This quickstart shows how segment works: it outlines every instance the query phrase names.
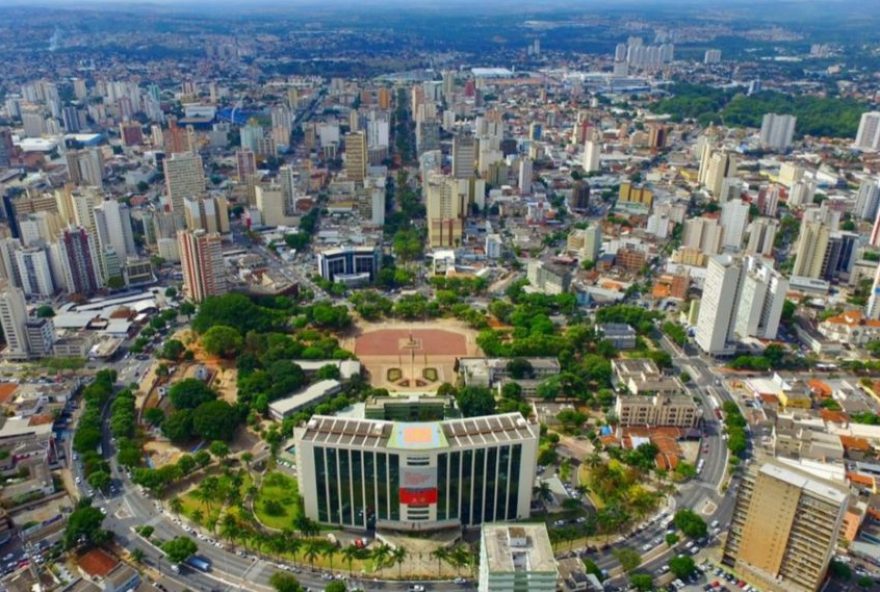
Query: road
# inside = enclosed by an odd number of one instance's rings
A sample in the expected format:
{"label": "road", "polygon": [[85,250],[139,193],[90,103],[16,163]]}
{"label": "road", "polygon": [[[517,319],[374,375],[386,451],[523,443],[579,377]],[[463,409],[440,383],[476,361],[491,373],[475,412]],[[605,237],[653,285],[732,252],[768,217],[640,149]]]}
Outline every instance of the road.
{"label": "road", "polygon": [[[673,365],[677,372],[686,371],[692,378],[690,390],[701,399],[703,410],[703,436],[698,460],[703,459],[703,467],[698,476],[682,486],[673,498],[673,508],[678,509],[687,508],[696,511],[709,523],[718,522],[718,532],[723,533],[732,516],[735,501],[736,487],[734,482],[723,494],[721,490],[726,475],[728,454],[725,441],[722,437],[723,427],[715,415],[713,402],[718,405],[735,400],[727,389],[722,376],[716,372],[708,360],[698,355],[690,355],[673,344],[664,335],[661,341],[661,347],[673,356]],[[656,517],[648,525],[617,542],[611,547],[630,547],[642,553],[644,561],[639,570],[656,574],[672,557],[683,552],[684,541],[670,548],[665,542],[667,516],[662,519]],[[595,560],[599,567],[610,572],[619,566],[619,562],[608,553]],[[627,582],[625,576],[619,575],[608,580],[608,584],[622,586]]]}

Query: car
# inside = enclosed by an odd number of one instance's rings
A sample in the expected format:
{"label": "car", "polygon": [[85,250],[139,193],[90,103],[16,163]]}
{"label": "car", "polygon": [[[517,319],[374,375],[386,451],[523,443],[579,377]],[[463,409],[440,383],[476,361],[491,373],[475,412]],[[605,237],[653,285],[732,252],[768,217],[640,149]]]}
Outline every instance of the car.
{"label": "car", "polygon": [[455,584],[463,585],[468,583],[468,579],[461,577],[457,577],[453,580]]}
{"label": "car", "polygon": [[424,592],[426,588],[422,585],[417,584],[413,584],[408,587],[408,591],[411,592]]}

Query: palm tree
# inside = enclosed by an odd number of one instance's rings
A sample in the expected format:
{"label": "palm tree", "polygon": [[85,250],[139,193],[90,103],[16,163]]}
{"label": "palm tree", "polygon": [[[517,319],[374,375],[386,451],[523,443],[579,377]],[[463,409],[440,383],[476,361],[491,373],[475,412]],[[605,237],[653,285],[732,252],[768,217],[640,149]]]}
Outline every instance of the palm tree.
{"label": "palm tree", "polygon": [[534,487],[534,495],[540,500],[544,502],[549,502],[553,500],[552,491],[548,482],[543,480],[542,480],[538,486]]}
{"label": "palm tree", "polygon": [[131,551],[131,557],[135,562],[139,563],[143,561],[145,556],[144,551],[138,548],[136,548]]}
{"label": "palm tree", "polygon": [[334,556],[339,553],[339,549],[335,544],[327,542],[324,549],[324,556],[328,559],[329,563],[329,567],[332,572],[333,569],[333,564]]}
{"label": "palm tree", "polygon": [[381,572],[384,568],[392,552],[390,547],[383,543],[373,548],[371,555],[377,570]]}
{"label": "palm tree", "polygon": [[430,556],[438,560],[438,578],[440,577],[442,568],[442,562],[449,560],[450,556],[450,551],[445,547],[439,547],[433,551],[431,551]]}
{"label": "palm tree", "polygon": [[402,576],[402,565],[405,560],[407,556],[407,552],[405,548],[401,546],[398,546],[392,551],[391,556],[391,561],[397,564],[399,572],[399,578],[403,577]]}
{"label": "palm tree", "polygon": [[183,504],[181,500],[178,496],[173,496],[169,501],[169,506],[171,510],[178,518],[183,509]]}
{"label": "palm tree", "polygon": [[206,520],[205,524],[209,529],[212,533],[216,533],[216,529],[219,522],[219,517],[217,513],[212,512]]}
{"label": "palm tree", "polygon": [[192,516],[192,520],[199,526],[202,522],[204,517],[204,512],[200,509],[196,509],[195,511],[194,509]]}
{"label": "palm tree", "polygon": [[235,519],[234,515],[227,513],[222,517],[220,535],[232,542],[240,535],[241,530],[236,519]]}
{"label": "palm tree", "polygon": [[467,547],[460,545],[452,548],[449,559],[455,568],[459,570],[463,567],[468,566],[471,562],[472,557]]}
{"label": "palm tree", "polygon": [[301,539],[291,536],[289,537],[285,537],[286,543],[286,552],[290,553],[295,559],[297,554],[301,548],[303,543]]}
{"label": "palm tree", "polygon": [[341,553],[345,561],[348,563],[350,575],[351,577],[353,574],[353,560],[360,558],[362,549],[358,547],[353,544],[351,544],[341,549]]}
{"label": "palm tree", "polygon": [[322,554],[323,541],[315,539],[310,539],[306,541],[304,551],[304,556],[308,562],[311,569],[314,569],[314,561]]}

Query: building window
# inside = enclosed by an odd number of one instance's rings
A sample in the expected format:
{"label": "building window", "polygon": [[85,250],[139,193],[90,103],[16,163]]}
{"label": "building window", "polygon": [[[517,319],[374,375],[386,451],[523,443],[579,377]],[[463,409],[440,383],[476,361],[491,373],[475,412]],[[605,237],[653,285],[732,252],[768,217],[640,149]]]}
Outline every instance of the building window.
{"label": "building window", "polygon": [[474,456],[474,473],[473,481],[474,485],[473,498],[473,509],[472,524],[481,524],[483,521],[483,505],[486,482],[485,460],[486,454],[486,449],[476,449]]}
{"label": "building window", "polygon": [[390,501],[391,505],[390,512],[390,520],[400,520],[400,507],[399,490],[400,486],[399,471],[399,455],[389,455],[390,460],[389,467],[389,477]]}
{"label": "building window", "polygon": [[316,487],[318,507],[318,519],[322,522],[328,522],[328,518],[327,475],[325,465],[325,458],[324,449],[320,447],[314,447],[314,456],[316,480]]}
{"label": "building window", "polygon": [[380,520],[387,520],[389,515],[388,510],[388,504],[389,498],[388,494],[387,471],[387,454],[383,453],[377,453],[377,481],[378,503],[378,516]]}
{"label": "building window", "polygon": [[518,493],[520,478],[520,471],[522,448],[521,444],[515,444],[512,448],[510,475],[510,482],[507,506],[507,518],[510,520],[517,518],[518,502]]}
{"label": "building window", "polygon": [[497,458],[498,448],[491,448],[486,451],[486,480],[484,508],[484,521],[495,521],[496,474],[497,466]]}
{"label": "building window", "polygon": [[462,525],[471,525],[471,509],[472,469],[473,450],[465,450],[462,454],[461,493],[460,498],[461,502],[460,506],[461,518]]}
{"label": "building window", "polygon": [[340,500],[340,489],[339,472],[337,458],[337,450],[332,448],[327,448],[327,469],[329,488],[329,522],[336,524],[340,523],[340,514],[339,510]]}
{"label": "building window", "polygon": [[438,491],[437,516],[437,520],[446,520],[448,513],[448,500],[447,485],[448,481],[447,469],[448,471],[447,462],[448,454],[440,453],[437,458],[437,487]]}
{"label": "building window", "polygon": [[496,504],[496,520],[501,521],[505,520],[507,515],[506,513],[509,482],[510,446],[501,446],[499,449],[498,472]]}
{"label": "building window", "polygon": [[450,466],[448,486],[449,486],[449,513],[448,517],[451,519],[458,518],[459,514],[459,507],[460,463],[461,453],[457,451],[450,454]]}
{"label": "building window", "polygon": [[374,456],[373,452],[363,452],[364,464],[365,505],[366,515],[366,526],[369,528],[375,524],[376,510],[376,476]]}

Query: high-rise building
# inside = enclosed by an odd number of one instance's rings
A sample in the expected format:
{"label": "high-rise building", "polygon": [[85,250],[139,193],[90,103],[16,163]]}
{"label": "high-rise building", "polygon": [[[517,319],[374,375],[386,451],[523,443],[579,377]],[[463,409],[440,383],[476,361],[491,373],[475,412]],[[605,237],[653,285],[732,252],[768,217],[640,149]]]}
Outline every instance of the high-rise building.
{"label": "high-rise building", "polygon": [[701,167],[699,171],[699,180],[714,197],[718,198],[721,194],[724,178],[736,176],[737,166],[737,159],[735,154],[725,151],[711,152],[711,155],[706,162],[701,162]]}
{"label": "high-rise building", "polygon": [[23,292],[28,296],[43,298],[51,297],[55,291],[55,287],[52,276],[46,247],[26,247],[16,251],[16,260],[21,279]]}
{"label": "high-rise building", "polygon": [[735,352],[735,339],[750,337],[773,339],[776,335],[788,286],[787,280],[771,267],[769,261],[753,257],[740,258],[729,255],[717,255],[709,258],[696,329],[696,341],[703,351],[712,355],[723,355]]}
{"label": "high-rise building", "polygon": [[68,293],[90,296],[100,289],[103,284],[98,248],[94,237],[84,227],[71,227],[62,231],[58,242],[64,264]]}
{"label": "high-rise building", "polygon": [[258,145],[265,135],[264,129],[253,120],[251,120],[244,126],[240,128],[240,145],[242,149],[250,150],[252,152],[257,153],[261,152]]}
{"label": "high-rise building", "polygon": [[21,280],[16,258],[15,253],[22,246],[20,240],[13,238],[0,238],[0,276],[11,285],[17,287],[21,287]]}
{"label": "high-rise building", "polygon": [[787,290],[789,285],[787,279],[756,257],[750,257],[743,260],[744,272],[741,291],[735,317],[734,332],[740,338],[754,337],[764,339],[775,339],[778,329]]}
{"label": "high-rise building", "polygon": [[570,210],[585,210],[589,208],[590,186],[586,181],[578,180],[573,184],[570,198],[568,202],[568,206]]}
{"label": "high-rise building", "polygon": [[0,288],[0,326],[2,326],[6,347],[3,351],[3,356],[12,359],[27,359],[29,355],[27,337],[27,310],[24,292],[19,288],[4,283]]}
{"label": "high-rise building", "polygon": [[823,587],[832,555],[835,551],[849,500],[849,491],[845,485],[818,478],[812,474],[776,460],[772,460],[747,473],[741,483],[723,551],[722,562],[740,572],[749,580],[757,579],[761,589],[776,592],[816,592]]}
{"label": "high-rise building", "polygon": [[245,182],[256,173],[257,169],[254,151],[247,149],[236,150],[236,171],[239,182]]}
{"label": "high-rise building", "polygon": [[416,138],[417,152],[419,156],[429,151],[440,149],[440,124],[435,120],[424,120],[417,123],[416,130]]}
{"label": "high-rise building", "polygon": [[732,200],[723,204],[721,210],[720,222],[723,229],[723,247],[738,251],[742,243],[748,221],[749,212],[750,208],[749,204],[741,200]]}
{"label": "high-rise building", "polygon": [[131,222],[130,210],[129,206],[114,199],[106,199],[94,209],[95,225],[97,232],[98,243],[102,250],[111,245],[120,257],[133,256],[137,254]]}
{"label": "high-rise building", "polygon": [[856,257],[859,244],[859,236],[856,232],[839,231],[831,233],[823,264],[823,268],[821,277],[829,281],[848,281]]}
{"label": "high-rise building", "polygon": [[880,320],[880,265],[878,265],[874,278],[868,302],[866,308],[865,316],[871,320]]}
{"label": "high-rise building", "polygon": [[65,156],[68,170],[68,176],[70,181],[75,184],[89,185],[100,188],[103,187],[103,178],[104,164],[103,155],[100,148],[90,148],[85,150],[72,150],[67,152]]}
{"label": "high-rise building", "polygon": [[285,165],[280,168],[279,173],[279,183],[282,191],[284,212],[285,216],[292,216],[296,215],[297,181],[296,174],[291,166]]}
{"label": "high-rise building", "polygon": [[429,178],[426,187],[426,205],[429,234],[429,246],[434,247],[455,247],[460,246],[463,232],[463,220],[466,214],[467,195],[459,190],[459,184],[456,179],[442,176],[434,176]]}
{"label": "high-rise building", "polygon": [[25,325],[29,356],[35,358],[43,358],[51,355],[55,337],[54,323],[51,318],[31,318],[26,321],[26,327]]}
{"label": "high-rise building", "polygon": [[601,150],[601,144],[596,134],[594,133],[585,141],[582,166],[585,172],[588,173],[597,172],[601,170],[600,158]]}
{"label": "high-rise building", "polygon": [[763,117],[760,133],[760,142],[761,146],[772,150],[783,151],[791,147],[795,129],[796,121],[796,117],[792,115],[783,115],[772,113],[767,113]]}
{"label": "high-rise building", "polygon": [[164,160],[164,167],[167,197],[173,212],[184,212],[184,198],[200,197],[205,193],[206,185],[202,158],[195,154],[183,153],[181,154],[174,154],[169,158]]}
{"label": "high-rise building", "polygon": [[771,256],[778,227],[778,221],[768,218],[759,217],[752,221],[749,226],[749,240],[746,248],[746,252],[752,254],[759,254],[765,256]]}
{"label": "high-rise building", "polygon": [[453,137],[452,154],[452,176],[456,179],[469,179],[475,175],[475,169],[477,153],[476,139],[471,135],[464,135],[460,134]]}
{"label": "high-rise building", "polygon": [[521,195],[527,196],[531,194],[531,190],[533,173],[533,164],[531,159],[527,158],[522,158],[519,164],[518,187]]}
{"label": "high-rise building", "polygon": [[717,218],[698,217],[685,220],[684,225],[682,239],[682,246],[692,249],[697,249],[701,252],[708,255],[714,255],[720,253],[722,245],[723,229]]}
{"label": "high-rise building", "polygon": [[190,230],[203,230],[209,233],[216,233],[227,234],[230,230],[227,198],[221,196],[209,196],[211,197],[184,198],[184,212],[186,228]]}
{"label": "high-rise building", "polygon": [[792,269],[791,275],[817,279],[821,277],[830,238],[829,228],[823,222],[810,222],[805,219],[801,225],[798,244],[795,255],[794,265]]}
{"label": "high-rise building", "polygon": [[704,58],[704,64],[710,65],[711,64],[716,64],[720,63],[721,59],[721,50],[715,49],[710,49],[705,51]]}
{"label": "high-rise building", "polygon": [[195,231],[178,231],[179,250],[184,280],[184,289],[186,297],[196,302],[202,302],[206,297],[225,294],[228,289],[220,235],[199,230]]}
{"label": "high-rise building", "polygon": [[816,192],[816,185],[815,181],[802,179],[791,184],[787,204],[789,208],[801,207],[812,203],[814,197]]}
{"label": "high-rise building", "polygon": [[366,140],[366,136],[364,132],[346,133],[345,140],[345,170],[347,179],[351,181],[362,182],[366,178],[368,159],[368,152]]}
{"label": "high-rise building", "polygon": [[2,129],[0,132],[0,167],[10,167],[15,150],[13,142],[11,130],[7,129]]}
{"label": "high-rise building", "polygon": [[880,204],[880,184],[876,178],[866,179],[860,184],[853,213],[862,220],[873,220],[877,217],[878,207]]}
{"label": "high-rise building", "polygon": [[119,127],[120,129],[120,135],[124,146],[129,147],[142,145],[144,141],[143,129],[139,122],[130,122],[128,123],[121,123]]}
{"label": "high-rise building", "polygon": [[485,592],[555,592],[559,573],[546,525],[542,524],[492,524],[482,526],[481,535],[478,592]]}
{"label": "high-rise building", "polygon": [[855,148],[865,151],[875,151],[880,149],[880,112],[876,111],[870,111],[862,114],[857,134],[854,145]]}

